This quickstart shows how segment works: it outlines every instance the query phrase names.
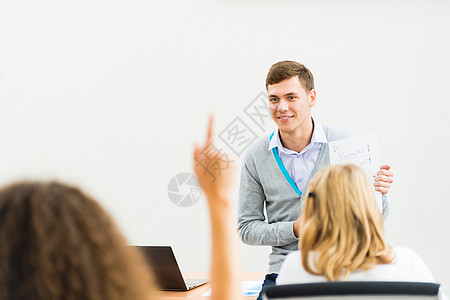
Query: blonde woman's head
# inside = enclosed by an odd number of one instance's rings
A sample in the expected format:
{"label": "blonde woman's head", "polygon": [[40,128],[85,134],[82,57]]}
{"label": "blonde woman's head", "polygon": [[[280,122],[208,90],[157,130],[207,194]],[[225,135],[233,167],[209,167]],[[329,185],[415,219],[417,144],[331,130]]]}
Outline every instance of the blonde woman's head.
{"label": "blonde woman's head", "polygon": [[334,165],[326,168],[317,173],[308,185],[302,215],[302,225],[300,231],[300,239],[299,248],[301,249],[303,265],[308,272],[325,276],[329,281],[346,279],[350,273],[358,269],[367,270],[379,264],[390,263],[393,255],[384,240],[382,217],[375,200],[374,190],[364,172],[358,167],[354,165]]}

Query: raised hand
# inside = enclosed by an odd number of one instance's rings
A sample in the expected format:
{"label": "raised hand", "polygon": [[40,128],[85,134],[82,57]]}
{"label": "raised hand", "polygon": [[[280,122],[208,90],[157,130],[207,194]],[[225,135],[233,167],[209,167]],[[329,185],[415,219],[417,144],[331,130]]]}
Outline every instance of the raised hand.
{"label": "raised hand", "polygon": [[231,192],[233,177],[234,166],[233,164],[224,153],[220,154],[213,150],[215,150],[212,139],[214,119],[212,115],[210,117],[206,140],[203,145],[194,145],[194,171],[201,186],[207,196],[218,197],[228,197]]}
{"label": "raised hand", "polygon": [[231,196],[234,166],[229,162],[228,157],[224,157],[225,154],[218,152],[212,143],[213,121],[213,116],[210,117],[205,145],[194,145],[194,170],[200,185],[205,193],[208,203],[211,226],[211,274],[212,300],[233,300],[241,298],[239,281],[240,269],[239,257],[237,249],[237,238],[235,230],[235,218],[232,213]]}

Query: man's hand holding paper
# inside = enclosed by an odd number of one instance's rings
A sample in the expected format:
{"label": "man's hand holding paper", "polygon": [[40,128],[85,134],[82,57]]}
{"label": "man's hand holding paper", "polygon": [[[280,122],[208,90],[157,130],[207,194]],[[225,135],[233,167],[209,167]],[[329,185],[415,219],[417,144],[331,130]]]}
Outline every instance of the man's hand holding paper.
{"label": "man's hand holding paper", "polygon": [[388,193],[390,189],[390,187],[393,182],[393,178],[394,174],[391,170],[391,166],[389,165],[383,165],[380,167],[380,171],[377,172],[377,176],[374,179],[374,184],[375,190],[379,192],[384,195]]}

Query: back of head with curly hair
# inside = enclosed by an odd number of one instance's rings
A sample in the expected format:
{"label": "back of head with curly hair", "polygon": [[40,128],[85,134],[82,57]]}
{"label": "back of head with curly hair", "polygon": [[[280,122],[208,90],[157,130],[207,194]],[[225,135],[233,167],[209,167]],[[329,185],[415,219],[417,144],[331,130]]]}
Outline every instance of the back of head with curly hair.
{"label": "back of head with curly hair", "polygon": [[44,299],[48,300],[59,299],[87,299],[91,300],[102,299],[150,299],[154,296],[153,279],[146,267],[144,260],[136,250],[129,246],[111,218],[99,204],[77,188],[56,182],[19,182],[0,189],[0,299]]}

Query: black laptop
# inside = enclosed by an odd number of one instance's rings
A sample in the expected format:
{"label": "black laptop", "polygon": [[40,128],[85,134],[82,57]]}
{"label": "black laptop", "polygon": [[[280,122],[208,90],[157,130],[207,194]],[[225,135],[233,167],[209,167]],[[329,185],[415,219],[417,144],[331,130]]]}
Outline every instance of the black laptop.
{"label": "black laptop", "polygon": [[171,247],[169,246],[133,246],[140,250],[146,259],[155,275],[155,280],[157,281],[158,285],[161,290],[180,291],[187,291],[204,284],[209,280],[205,279],[184,279],[182,275],[179,267]]}

